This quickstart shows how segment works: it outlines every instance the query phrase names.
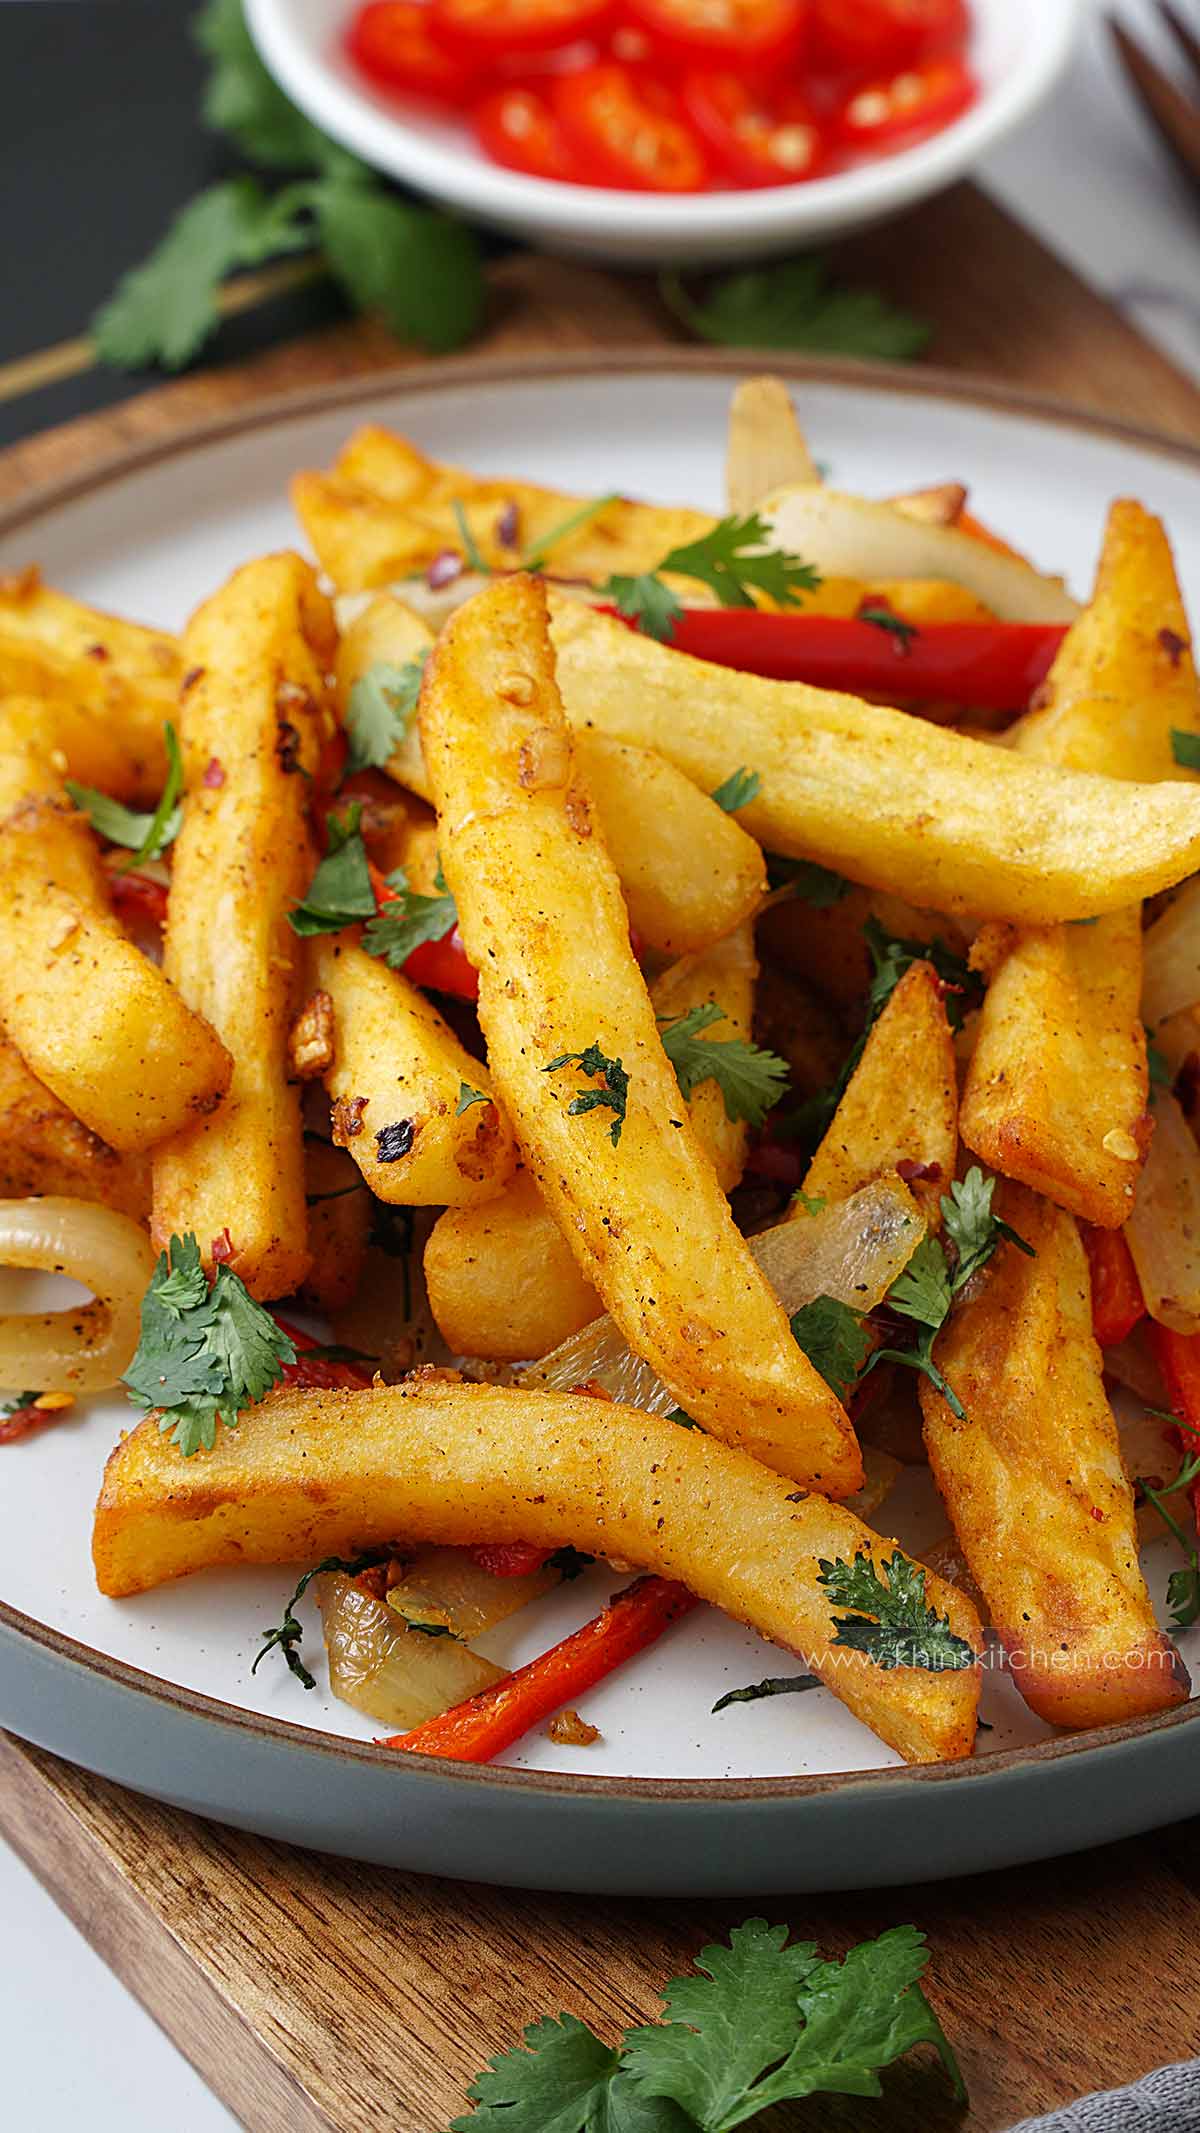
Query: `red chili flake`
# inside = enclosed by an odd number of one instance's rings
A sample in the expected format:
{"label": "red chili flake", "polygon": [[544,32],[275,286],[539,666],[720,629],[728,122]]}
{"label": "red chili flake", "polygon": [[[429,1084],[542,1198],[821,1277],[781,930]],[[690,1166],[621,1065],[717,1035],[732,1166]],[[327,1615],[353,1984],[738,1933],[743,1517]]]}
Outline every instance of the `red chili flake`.
{"label": "red chili flake", "polygon": [[96,642],[87,648],[86,656],[97,662],[107,662],[111,657],[108,647],[101,643]]}
{"label": "red chili flake", "polygon": [[185,672],[180,684],[180,696],[186,695],[203,677],[206,670],[201,666],[194,666]]}
{"label": "red chili flake", "polygon": [[214,1264],[230,1263],[236,1253],[229,1229],[225,1227],[212,1241],[210,1249],[210,1258]]}
{"label": "red chili flake", "polygon": [[277,719],[277,732],[275,752],[281,770],[286,774],[293,774],[300,770],[301,735],[291,720]]}
{"label": "red chili flake", "polygon": [[1093,1520],[1097,1522],[1104,1522],[1106,1515],[1100,1507],[1093,1505],[1090,1509],[1090,1514]]}
{"label": "red chili flake", "polygon": [[910,1183],[917,1181],[938,1182],[942,1174],[941,1165],[937,1162],[927,1162],[911,1159],[902,1159],[896,1163],[895,1168],[897,1174],[903,1182]]}
{"label": "red chili flake", "polygon": [[204,771],[201,781],[204,787],[211,789],[218,789],[224,786],[226,779],[226,773],[222,764],[218,758],[214,756],[209,761]]}
{"label": "red chili flake", "polygon": [[1158,631],[1157,642],[1166,654],[1173,668],[1178,668],[1183,655],[1189,648],[1188,640],[1172,630],[1164,627]]}
{"label": "red chili flake", "polygon": [[446,548],[433,558],[427,569],[426,581],[430,590],[440,590],[452,583],[463,573],[464,559],[458,551]]}
{"label": "red chili flake", "polygon": [[519,510],[515,501],[510,501],[502,511],[497,519],[495,527],[495,538],[498,544],[506,549],[513,550],[517,549],[519,538]]}

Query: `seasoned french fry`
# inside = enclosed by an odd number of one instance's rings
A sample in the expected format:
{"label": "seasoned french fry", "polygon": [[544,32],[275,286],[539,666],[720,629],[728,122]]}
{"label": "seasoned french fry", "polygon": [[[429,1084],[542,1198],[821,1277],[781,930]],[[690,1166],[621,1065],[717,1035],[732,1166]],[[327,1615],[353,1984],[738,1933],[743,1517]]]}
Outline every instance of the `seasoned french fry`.
{"label": "seasoned french fry", "polygon": [[768,493],[786,485],[819,484],[821,477],[799,423],[788,387],[779,377],[764,375],[743,380],[735,389],[730,408],[726,463],[726,493],[729,512],[738,516],[752,513]]}
{"label": "seasoned french fry", "polygon": [[296,998],[297,941],[287,914],[306,888],[313,866],[306,819],[309,783],[332,720],[324,682],[333,654],[332,616],[308,565],[285,553],[244,566],[191,620],[184,639],[185,663],[194,678],[182,694],[180,719],[188,785],[183,826],[176,844],[163,965],[188,1000],[211,1019],[234,1058],[228,1103],[217,1117],[181,1136],[160,1152],[154,1164],[154,1232],[159,1242],[194,1231],[206,1260],[224,1240],[231,1265],[260,1300],[288,1294],[308,1271],[299,1092],[288,1084],[287,1042]]}
{"label": "seasoned french fry", "polygon": [[[454,1545],[518,1539],[551,1548],[566,1544],[621,1558],[674,1579],[801,1657],[866,1724],[911,1762],[965,1757],[973,1742],[980,1673],[879,1668],[867,1655],[833,1646],[835,1608],[818,1582],[820,1560],[886,1559],[892,1548],[846,1509],[813,1494],[797,1497],[786,1480],[736,1451],[635,1409],[562,1394],[414,1380],[404,1385],[346,1394],[277,1393],[243,1415],[237,1432],[222,1432],[214,1451],[183,1463],[150,1417],[121,1442],[109,1461],[96,1515],[92,1548],[100,1591],[118,1598],[208,1566],[309,1561],[398,1538]],[[982,1647],[977,1616],[960,1593],[929,1576],[927,1600],[976,1651]]]}
{"label": "seasoned french fry", "polygon": [[[976,957],[993,972],[964,1092],[962,1126],[963,1141],[986,1161],[1097,1225],[1115,1227],[1126,1221],[1152,1130],[1141,1001],[1143,960],[1140,910],[1134,905],[1088,926],[1019,936],[990,933],[976,945]],[[1200,728],[1200,706],[1179,591],[1163,529],[1138,506],[1118,503],[1111,514],[1093,602],[1065,640],[1045,688],[1046,705],[1018,728],[1015,751],[1026,758],[1123,779],[1174,776],[1171,727]]]}
{"label": "seasoned french fry", "polygon": [[56,730],[52,745],[64,747],[71,760],[71,775],[133,805],[155,805],[167,770],[163,733],[165,723],[174,717],[181,670],[179,646],[171,636],[90,609],[43,584],[36,570],[0,578],[0,695],[29,696],[71,724],[71,742]]}
{"label": "seasoned french fry", "polygon": [[959,1420],[929,1382],[920,1384],[926,1443],[934,1475],[1025,1700],[1050,1723],[1082,1727],[1129,1719],[1187,1700],[1188,1672],[1168,1639],[1158,1631],[1139,1564],[1132,1488],[1122,1463],[1115,1422],[1104,1395],[1101,1353],[1092,1336],[1090,1287],[1085,1254],[1073,1217],[1022,1188],[1004,1183],[996,1193],[996,1211],[1034,1248],[1034,1258],[1003,1244],[974,1295],[959,1305],[935,1347],[935,1359],[967,1413]]}
{"label": "seasoned french fry", "polygon": [[[793,1340],[782,1309],[755,1267],[687,1118],[629,942],[625,905],[577,770],[556,686],[542,584],[520,575],[497,580],[452,619],[433,654],[421,698],[422,741],[437,799],[443,862],[470,957],[480,974],[479,1014],[496,1080],[532,1172],[609,1311],[690,1414],[779,1469],[840,1496],[861,1485],[860,1456],[843,1409]],[[579,1069],[593,1046],[610,1062],[605,1089]]]}
{"label": "seasoned french fry", "polygon": [[[509,1363],[545,1355],[604,1312],[603,1302],[576,1263],[575,1256],[529,1172],[522,1168],[499,1197],[480,1207],[449,1208],[435,1226],[426,1249],[424,1264],[431,1308],[451,1351]],[[665,971],[650,990],[657,1016],[674,1019],[715,999],[725,1010],[724,1018],[701,1033],[702,1042],[750,1035],[756,962],[749,928],[741,928],[724,942]],[[745,1157],[747,1126],[728,1120],[722,1096],[713,1082],[697,1086],[687,1104],[696,1136],[712,1162],[722,1188],[728,1192],[739,1181]]]}
{"label": "seasoned french fry", "polygon": [[761,789],[739,814],[743,825],[769,849],[803,858],[926,906],[1043,924],[1119,910],[1200,868],[1200,798],[1178,784],[1125,784],[1032,763],[1013,751],[971,741],[919,719],[841,695],[740,674],[685,657],[592,610],[554,596],[550,607],[561,689],[569,720],[660,751],[707,790],[727,774],[731,750],[763,779]]}
{"label": "seasoned french fry", "polygon": [[118,1153],[79,1121],[30,1071],[13,1045],[0,1037],[0,1198],[54,1195],[97,1202],[140,1221],[148,1218],[150,1203],[150,1169],[145,1157]]}
{"label": "seasoned french fry", "polygon": [[218,1038],[129,939],[110,913],[106,878],[88,822],[72,807],[50,758],[30,738],[26,707],[19,702],[0,713],[0,1023],[36,1078],[79,1120],[111,1148],[122,1151],[144,1150],[213,1108],[229,1081],[230,1061]]}
{"label": "seasoned french fry", "polygon": [[[492,1198],[511,1176],[517,1160],[511,1130],[495,1097],[487,1070],[468,1053],[421,990],[348,935],[323,935],[312,942],[314,978],[333,1000],[335,1026],[334,1063],[324,1082],[331,1097],[334,1139],[348,1151],[376,1198],[409,1206],[458,1206]],[[463,1089],[481,1091],[487,1100],[460,1107]]]}
{"label": "seasoned french fry", "polygon": [[304,1303],[327,1314],[347,1309],[357,1291],[365,1263],[372,1223],[372,1198],[348,1153],[326,1142],[306,1136],[304,1153],[308,1244],[312,1261],[299,1294]]}
{"label": "seasoned french fry", "polygon": [[[931,963],[918,962],[907,970],[868,1036],[864,1052],[805,1177],[804,1193],[837,1201],[888,1172],[897,1172],[907,1183],[931,1226],[941,1226],[940,1200],[954,1175],[957,1155],[958,1078],[954,1044],[937,975]],[[800,1204],[793,1213],[804,1217]]]}

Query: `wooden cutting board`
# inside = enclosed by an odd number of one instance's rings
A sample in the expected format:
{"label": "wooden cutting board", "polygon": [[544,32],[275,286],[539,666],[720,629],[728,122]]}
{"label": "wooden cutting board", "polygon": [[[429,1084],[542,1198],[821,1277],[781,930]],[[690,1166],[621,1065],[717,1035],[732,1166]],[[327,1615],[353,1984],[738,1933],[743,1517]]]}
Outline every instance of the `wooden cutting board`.
{"label": "wooden cutting board", "polygon": [[[609,2037],[658,2011],[657,1988],[710,1940],[758,1908],[834,1952],[893,1923],[914,1922],[930,1936],[932,1994],[963,2063],[973,2099],[965,2114],[950,2104],[940,2072],[921,2058],[889,2073],[883,2102],[822,2098],[781,2121],[803,2133],[998,2133],[1019,2118],[1194,2053],[1200,1990],[1200,1821],[1056,1864],[932,1888],[754,1903],[653,1903],[532,1895],[437,1882],[292,1851],[170,1811],[0,1735],[0,1829],[109,1963],[252,2133],[444,2133],[475,2073],[540,2013],[571,2010]],[[935,322],[932,361],[1200,440],[1200,392],[1076,277],[975,188],[960,186],[929,207],[836,249],[837,271],[916,309]],[[229,369],[207,370],[15,447],[0,459],[0,499],[283,388],[395,367],[405,356],[374,327],[358,321]],[[680,337],[649,280],[518,255],[496,265],[486,352],[658,345]]]}

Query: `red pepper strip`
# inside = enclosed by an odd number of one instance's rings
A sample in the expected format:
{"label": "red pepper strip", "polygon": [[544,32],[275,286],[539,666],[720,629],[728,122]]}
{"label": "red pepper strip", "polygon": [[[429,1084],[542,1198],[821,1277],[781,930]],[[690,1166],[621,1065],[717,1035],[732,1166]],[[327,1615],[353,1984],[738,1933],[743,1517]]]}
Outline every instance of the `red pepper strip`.
{"label": "red pepper strip", "polygon": [[[1151,1325],[1151,1343],[1167,1392],[1170,1406],[1177,1419],[1179,1437],[1184,1456],[1189,1457],[1200,1451],[1200,1335],[1184,1335],[1156,1322]],[[1199,1476],[1190,1490],[1194,1518],[1200,1531],[1200,1480]]]}
{"label": "red pepper strip", "polygon": [[[478,998],[478,974],[468,960],[459,927],[456,923],[442,939],[423,943],[410,954],[403,966],[403,973],[415,984],[473,1002]],[[384,912],[389,904],[398,900],[398,895],[375,866],[370,864],[369,871],[380,913]]]}
{"label": "red pepper strip", "polygon": [[1064,626],[981,622],[923,624],[908,638],[859,619],[732,609],[692,609],[680,616],[671,641],[674,648],[709,662],[770,678],[799,681],[849,693],[877,692],[891,699],[945,699],[974,709],[1022,711],[1048,674],[1065,633]]}
{"label": "red pepper strip", "polygon": [[683,1585],[647,1576],[617,1595],[597,1617],[548,1651],[488,1689],[404,1734],[385,1739],[384,1746],[462,1762],[488,1762],[561,1707],[569,1705],[626,1661],[651,1644],[675,1621],[699,1603]]}
{"label": "red pepper strip", "polygon": [[1082,1235],[1090,1266],[1094,1336],[1101,1347],[1113,1346],[1124,1340],[1145,1315],[1146,1305],[1135,1265],[1123,1232],[1083,1224]]}
{"label": "red pepper strip", "polygon": [[152,877],[133,871],[113,872],[108,883],[114,913],[123,923],[138,918],[162,927],[166,923],[168,890],[165,884]]}
{"label": "red pepper strip", "polygon": [[514,1578],[532,1575],[542,1568],[553,1551],[527,1543],[477,1544],[466,1551],[479,1567],[495,1577]]}
{"label": "red pepper strip", "polygon": [[34,1400],[18,1408],[0,1421],[0,1446],[20,1440],[27,1436],[71,1417],[74,1411],[72,1407],[41,1409]]}
{"label": "red pepper strip", "polygon": [[296,1363],[283,1366],[282,1383],[295,1389],[361,1389],[370,1386],[373,1381],[373,1371],[365,1365],[319,1357],[309,1359],[308,1352],[323,1345],[277,1313],[271,1313],[280,1329],[290,1338],[299,1352]]}

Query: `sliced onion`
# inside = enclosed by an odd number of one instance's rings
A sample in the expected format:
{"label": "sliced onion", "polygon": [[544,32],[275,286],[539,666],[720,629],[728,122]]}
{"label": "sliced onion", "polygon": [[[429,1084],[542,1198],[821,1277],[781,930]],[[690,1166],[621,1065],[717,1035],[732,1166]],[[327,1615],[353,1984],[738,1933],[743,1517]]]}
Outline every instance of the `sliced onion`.
{"label": "sliced onion", "polygon": [[1200,1002],[1200,876],[1193,877],[1143,935],[1143,1015],[1152,1031],[1163,1019]]}
{"label": "sliced onion", "polygon": [[865,1481],[862,1489],[844,1500],[845,1507],[865,1522],[870,1522],[891,1492],[903,1469],[902,1462],[891,1454],[874,1446],[863,1447]]}
{"label": "sliced onion", "polygon": [[802,487],[779,491],[761,507],[772,530],[773,544],[816,565],[824,575],[876,584],[887,579],[938,579],[960,584],[976,596],[999,620],[1033,623],[1071,623],[1081,611],[1059,580],[1039,573],[1031,565],[999,551],[958,528],[919,520],[894,504],[876,502],[820,488]]}
{"label": "sliced onion", "polygon": [[388,1592],[388,1605],[410,1619],[423,1613],[445,1622],[459,1637],[468,1639],[483,1634],[559,1584],[559,1572],[548,1567],[524,1576],[498,1576],[484,1568],[466,1550],[447,1547],[429,1547],[405,1560],[402,1579]]}
{"label": "sliced onion", "polygon": [[1200,1151],[1178,1101],[1166,1091],[1158,1091],[1154,1108],[1155,1128],[1147,1158],[1136,1187],[1133,1207],[1125,1231],[1151,1317],[1185,1335],[1200,1332]]}
{"label": "sliced onion", "polygon": [[62,1274],[92,1291],[95,1302],[50,1313],[0,1315],[0,1387],[88,1393],[115,1386],[131,1362],[139,1341],[141,1304],[154,1270],[155,1257],[145,1231],[129,1217],[103,1207],[65,1197],[49,1196],[38,1199],[0,1202],[0,1266]]}
{"label": "sliced onion", "polygon": [[[789,1314],[819,1295],[829,1295],[865,1313],[881,1301],[922,1240],[927,1226],[911,1195],[898,1180],[884,1178],[814,1216],[785,1222],[747,1241],[751,1252]],[[582,1384],[598,1383],[616,1399],[652,1413],[669,1414],[678,1403],[647,1363],[634,1354],[611,1317],[598,1318],[555,1349],[524,1375],[524,1380],[566,1390]]]}
{"label": "sliced onion", "polygon": [[754,511],[764,496],[783,487],[818,485],[822,478],[797,417],[788,386],[776,376],[766,375],[743,380],[735,389],[730,406],[726,461],[726,493],[729,512],[740,516]]}
{"label": "sliced onion", "polygon": [[479,1656],[452,1636],[433,1636],[405,1627],[399,1614],[341,1573],[326,1573],[317,1584],[333,1693],[366,1715],[396,1732],[408,1731],[503,1678],[506,1670]]}

